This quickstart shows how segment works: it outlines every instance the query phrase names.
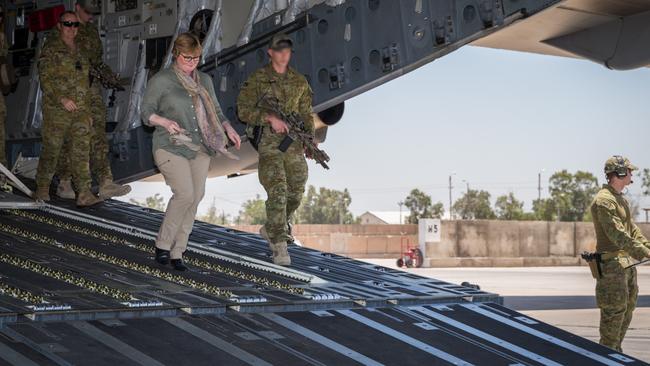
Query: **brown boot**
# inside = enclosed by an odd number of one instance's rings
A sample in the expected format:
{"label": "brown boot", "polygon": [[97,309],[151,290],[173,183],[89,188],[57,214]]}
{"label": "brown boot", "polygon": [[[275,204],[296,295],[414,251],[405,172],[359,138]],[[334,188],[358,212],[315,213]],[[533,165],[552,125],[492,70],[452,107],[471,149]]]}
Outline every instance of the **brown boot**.
{"label": "brown boot", "polygon": [[269,244],[272,251],[274,264],[282,266],[287,266],[291,265],[291,260],[288,251],[286,242],[279,242],[281,243]]}
{"label": "brown boot", "polygon": [[104,180],[101,184],[99,188],[99,197],[103,199],[110,199],[108,198],[123,196],[127,194],[131,191],[131,187],[128,185],[122,185],[114,183],[112,180]]}
{"label": "brown boot", "polygon": [[33,194],[32,198],[33,198],[38,201],[38,200],[43,201],[45,202],[50,201],[49,190],[49,186],[47,187],[38,187],[36,191]]}
{"label": "brown boot", "polygon": [[60,181],[58,186],[57,187],[56,195],[61,198],[63,199],[67,199],[74,200],[75,198],[75,193],[72,187],[72,183],[69,179],[67,180],[62,180]]}
{"label": "brown boot", "polygon": [[76,203],[78,207],[85,207],[94,205],[103,201],[101,199],[93,194],[90,190],[84,190],[86,191],[79,192]]}

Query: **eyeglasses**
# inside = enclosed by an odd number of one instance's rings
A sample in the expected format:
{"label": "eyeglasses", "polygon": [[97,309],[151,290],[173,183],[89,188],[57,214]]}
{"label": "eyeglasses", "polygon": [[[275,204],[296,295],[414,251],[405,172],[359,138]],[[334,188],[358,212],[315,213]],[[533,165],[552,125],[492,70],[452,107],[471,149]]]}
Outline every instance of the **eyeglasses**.
{"label": "eyeglasses", "polygon": [[80,26],[80,22],[76,21],[78,22],[64,21],[60,21],[59,23],[66,27],[71,27],[78,28]]}
{"label": "eyeglasses", "polygon": [[184,60],[184,61],[189,62],[199,61],[201,57],[201,55],[195,56],[190,56],[181,54],[181,55]]}

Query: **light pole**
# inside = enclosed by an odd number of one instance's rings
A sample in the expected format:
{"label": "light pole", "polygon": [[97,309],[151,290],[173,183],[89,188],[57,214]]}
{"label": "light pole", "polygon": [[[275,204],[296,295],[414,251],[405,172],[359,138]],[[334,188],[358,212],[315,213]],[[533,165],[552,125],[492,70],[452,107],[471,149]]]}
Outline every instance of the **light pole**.
{"label": "light pole", "polygon": [[456,174],[457,173],[453,172],[449,175],[449,206],[450,220],[453,220],[454,218],[453,214],[452,197],[452,188],[453,190],[452,181],[452,176]]}
{"label": "light pole", "polygon": [[541,201],[541,194],[542,190],[541,181],[541,176],[545,169],[541,169],[540,173],[539,171],[538,174],[538,201]]}

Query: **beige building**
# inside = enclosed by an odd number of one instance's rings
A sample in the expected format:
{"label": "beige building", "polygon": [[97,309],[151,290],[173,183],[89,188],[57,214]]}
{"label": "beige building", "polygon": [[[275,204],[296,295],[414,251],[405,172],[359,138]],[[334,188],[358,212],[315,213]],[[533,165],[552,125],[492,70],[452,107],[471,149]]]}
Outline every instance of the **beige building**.
{"label": "beige building", "polygon": [[362,225],[381,225],[392,224],[394,225],[405,224],[408,218],[409,212],[407,211],[367,211],[359,216]]}

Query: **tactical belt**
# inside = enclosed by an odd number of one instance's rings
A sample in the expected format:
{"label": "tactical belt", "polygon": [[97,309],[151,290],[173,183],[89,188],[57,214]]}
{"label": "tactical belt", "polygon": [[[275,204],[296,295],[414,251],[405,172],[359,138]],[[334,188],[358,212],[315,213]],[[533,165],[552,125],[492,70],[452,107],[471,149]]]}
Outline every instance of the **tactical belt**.
{"label": "tactical belt", "polygon": [[629,256],[627,252],[623,250],[618,251],[603,253],[594,253],[582,252],[581,256],[589,265],[591,273],[593,278],[597,279],[602,278],[602,274],[601,263],[608,260],[621,257],[625,257]]}
{"label": "tactical belt", "polygon": [[626,251],[623,250],[619,250],[619,251],[603,253],[600,254],[601,258],[601,260],[607,260],[620,257],[624,257],[629,256]]}

